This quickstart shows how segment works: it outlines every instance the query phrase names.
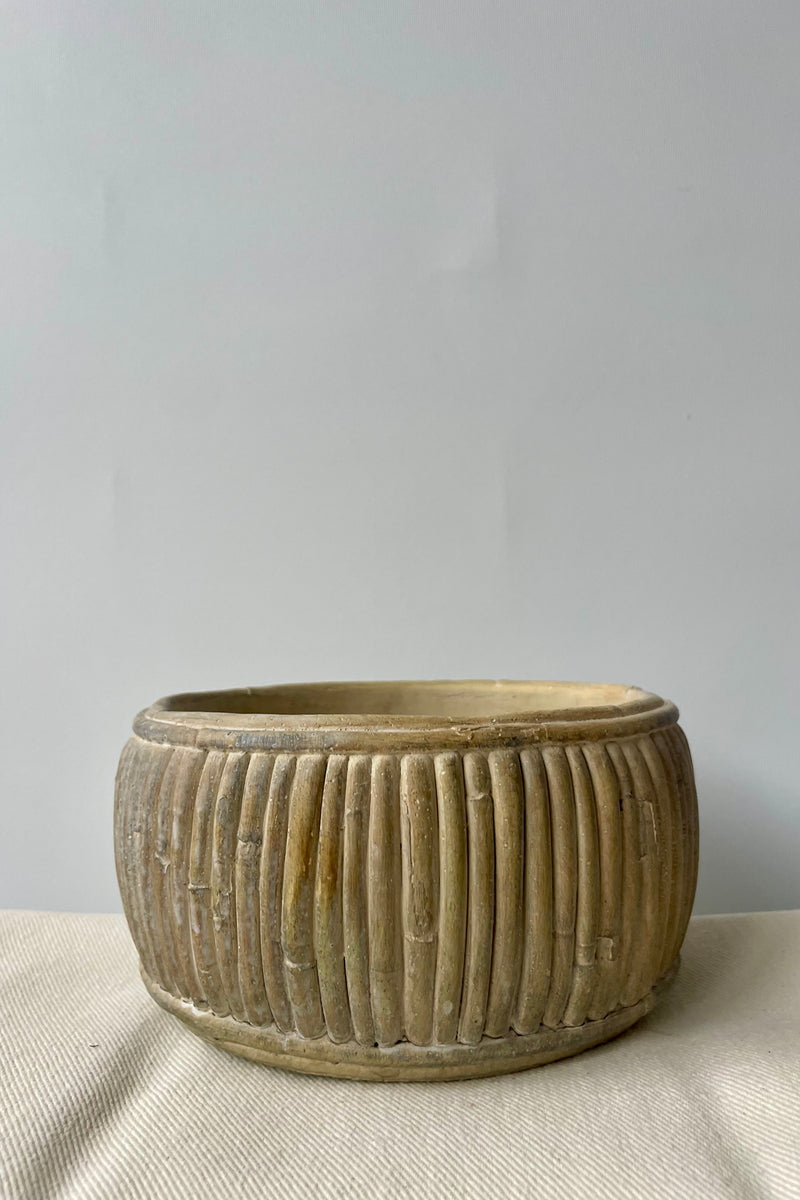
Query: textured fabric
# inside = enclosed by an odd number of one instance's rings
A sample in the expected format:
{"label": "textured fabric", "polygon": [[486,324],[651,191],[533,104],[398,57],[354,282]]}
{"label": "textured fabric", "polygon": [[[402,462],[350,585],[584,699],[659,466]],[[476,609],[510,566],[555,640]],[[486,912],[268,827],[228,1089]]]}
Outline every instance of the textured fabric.
{"label": "textured fabric", "polygon": [[447,1084],[372,1084],[297,1076],[247,1063],[206,1045],[149,999],[137,975],[136,958],[122,917],[10,913],[0,916],[0,1196],[18,1198],[222,1198],[368,1200],[385,1197],[455,1200],[527,1197],[560,1200],[800,1197],[800,912],[695,919],[691,923],[679,978],[656,1012],[619,1040],[575,1058],[514,1076]]}

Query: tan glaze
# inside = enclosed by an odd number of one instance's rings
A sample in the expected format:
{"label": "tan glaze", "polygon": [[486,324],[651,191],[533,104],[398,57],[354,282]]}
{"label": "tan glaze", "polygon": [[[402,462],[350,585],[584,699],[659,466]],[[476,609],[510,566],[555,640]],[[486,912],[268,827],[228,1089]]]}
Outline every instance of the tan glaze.
{"label": "tan glaze", "polygon": [[452,1079],[509,1072],[567,1056],[614,1037],[651,1009],[659,988],[674,972],[693,901],[697,869],[697,809],[690,754],[673,705],[638,689],[614,685],[484,682],[312,684],[171,697],[140,714],[121,758],[116,788],[115,839],[119,884],[146,983],[153,997],[210,1042],[257,1061],[310,1073],[388,1080]]}

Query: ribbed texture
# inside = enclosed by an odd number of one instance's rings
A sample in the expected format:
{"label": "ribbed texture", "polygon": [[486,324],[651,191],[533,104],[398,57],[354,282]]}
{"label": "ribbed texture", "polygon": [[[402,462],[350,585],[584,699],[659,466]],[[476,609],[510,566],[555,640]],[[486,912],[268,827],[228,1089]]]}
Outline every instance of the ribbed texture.
{"label": "ribbed texture", "polygon": [[116,836],[118,873],[125,909],[145,971],[163,990],[218,1015],[307,1037],[388,1047],[402,1040],[418,1045],[464,1043],[593,1022],[644,997],[677,957],[691,909],[697,869],[697,816],[691,762],[683,733],[678,726],[616,741],[465,752],[355,755],[296,754],[173,748],[132,738],[123,752],[117,779]]}

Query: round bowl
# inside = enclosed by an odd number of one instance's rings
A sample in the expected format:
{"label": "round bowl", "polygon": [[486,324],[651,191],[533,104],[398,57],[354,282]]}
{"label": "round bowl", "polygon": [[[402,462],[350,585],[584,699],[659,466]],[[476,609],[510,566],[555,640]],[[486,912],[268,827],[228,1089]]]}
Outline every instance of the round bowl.
{"label": "round bowl", "polygon": [[514,1071],[575,1053],[621,1033],[649,1011],[676,967],[695,892],[698,845],[697,807],[690,754],[674,705],[632,686],[581,683],[480,681],[303,684],[173,696],[141,712],[122,754],[116,781],[115,842],[119,886],[146,985],[158,1003],[218,1046],[262,1063],[313,1073],[385,1080],[451,1079]]}

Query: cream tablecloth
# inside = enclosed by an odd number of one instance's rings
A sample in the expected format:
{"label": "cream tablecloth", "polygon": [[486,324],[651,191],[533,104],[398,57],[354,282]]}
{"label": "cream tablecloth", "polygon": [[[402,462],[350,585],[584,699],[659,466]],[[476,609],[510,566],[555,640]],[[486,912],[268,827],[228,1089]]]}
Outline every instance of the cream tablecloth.
{"label": "cream tablecloth", "polygon": [[800,1197],[800,912],[697,918],[691,924],[680,975],[660,1009],[619,1040],[575,1058],[506,1078],[447,1084],[371,1084],[297,1076],[237,1060],[199,1041],[146,997],[122,917],[8,912],[0,916],[0,1196],[18,1198],[223,1198],[363,1200],[386,1197],[444,1200],[514,1198],[589,1200]]}

